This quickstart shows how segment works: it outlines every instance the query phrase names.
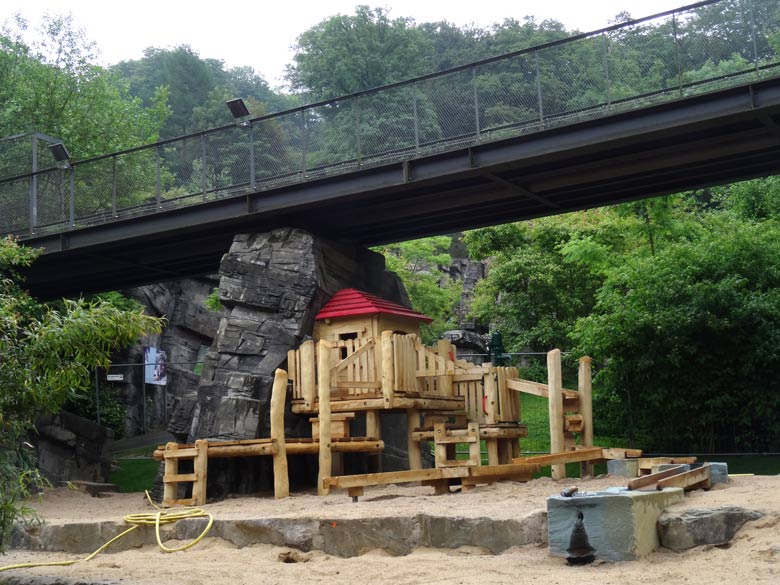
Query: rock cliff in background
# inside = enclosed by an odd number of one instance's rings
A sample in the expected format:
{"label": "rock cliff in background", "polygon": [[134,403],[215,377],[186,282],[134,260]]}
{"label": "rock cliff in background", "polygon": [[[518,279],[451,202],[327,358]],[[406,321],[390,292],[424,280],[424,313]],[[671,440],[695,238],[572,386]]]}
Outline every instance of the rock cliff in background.
{"label": "rock cliff in background", "polygon": [[[221,319],[227,315],[226,311],[214,311],[206,308],[206,299],[219,282],[217,275],[159,283],[128,290],[127,295],[144,305],[148,314],[166,318],[166,326],[161,335],[146,338],[141,345],[133,348],[118,360],[130,364],[139,364],[138,368],[128,367],[123,370],[126,382],[123,391],[128,408],[125,436],[130,436],[140,433],[144,430],[165,428],[179,398],[193,393],[199,383],[201,366],[199,362],[207,352],[218,330]],[[155,346],[168,352],[167,386],[143,385],[143,345]],[[145,412],[146,424],[142,425]]]}

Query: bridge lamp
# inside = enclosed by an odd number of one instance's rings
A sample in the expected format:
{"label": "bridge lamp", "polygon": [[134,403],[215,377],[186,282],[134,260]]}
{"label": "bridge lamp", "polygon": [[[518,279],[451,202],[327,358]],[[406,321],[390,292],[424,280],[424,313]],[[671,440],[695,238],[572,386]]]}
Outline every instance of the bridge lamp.
{"label": "bridge lamp", "polygon": [[226,101],[226,104],[237,125],[242,126],[247,126],[251,124],[249,118],[251,115],[247,107],[242,98],[238,98]]}
{"label": "bridge lamp", "polygon": [[70,155],[68,151],[62,142],[52,144],[48,146],[56,162],[59,163],[59,166],[64,169],[71,169],[70,160]]}

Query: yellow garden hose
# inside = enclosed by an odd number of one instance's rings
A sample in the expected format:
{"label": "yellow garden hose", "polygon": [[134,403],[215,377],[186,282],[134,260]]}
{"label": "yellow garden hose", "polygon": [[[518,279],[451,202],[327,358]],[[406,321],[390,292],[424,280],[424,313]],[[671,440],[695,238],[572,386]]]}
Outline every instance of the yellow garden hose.
{"label": "yellow garden hose", "polygon": [[[147,491],[146,493],[147,499],[157,509],[156,513],[143,513],[126,515],[123,520],[132,526],[107,542],[88,556],[82,559],[56,562],[18,564],[0,567],[0,572],[13,569],[49,566],[69,566],[81,562],[89,561],[116,541],[143,525],[154,525],[157,542],[161,550],[167,553],[182,551],[192,547],[205,537],[212,527],[213,521],[213,516],[199,508],[183,508],[175,510],[168,510],[160,508],[153,503]],[[200,517],[208,517],[208,522],[204,530],[195,539],[184,545],[176,548],[168,548],[162,542],[160,531],[160,525],[173,523],[179,520]]]}

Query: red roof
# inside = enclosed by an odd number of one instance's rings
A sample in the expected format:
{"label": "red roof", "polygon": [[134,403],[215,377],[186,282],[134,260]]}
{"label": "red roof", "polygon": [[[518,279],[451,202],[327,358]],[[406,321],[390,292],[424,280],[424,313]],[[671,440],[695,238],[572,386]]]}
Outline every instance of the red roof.
{"label": "red roof", "polygon": [[376,296],[351,288],[338,291],[316,316],[314,320],[320,320],[351,316],[375,314],[390,314],[414,319],[430,323],[433,319],[423,314],[398,304],[384,300]]}

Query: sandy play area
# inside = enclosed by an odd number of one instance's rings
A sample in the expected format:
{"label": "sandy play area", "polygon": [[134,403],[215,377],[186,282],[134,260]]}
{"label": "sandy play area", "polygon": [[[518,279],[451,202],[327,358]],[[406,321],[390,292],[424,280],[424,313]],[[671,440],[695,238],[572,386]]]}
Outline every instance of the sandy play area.
{"label": "sandy play area", "polygon": [[[360,557],[339,558],[316,551],[303,552],[266,545],[253,545],[240,549],[220,539],[210,538],[183,553],[165,554],[153,546],[102,555],[89,562],[67,567],[50,567],[0,572],[0,582],[114,583],[148,585],[292,584],[325,583],[357,584],[478,583],[527,583],[599,585],[634,583],[739,584],[780,583],[780,476],[734,477],[730,484],[691,493],[675,508],[739,506],[768,513],[766,517],[744,526],[729,546],[699,547],[682,554],[661,550],[641,560],[616,564],[599,562],[583,567],[569,567],[562,558],[550,556],[545,546],[515,547],[497,556],[475,547],[448,550],[418,549],[406,556],[392,557],[382,550],[374,550]],[[355,505],[342,491],[323,498],[303,493],[284,500],[243,497],[205,505],[204,509],[219,518],[277,517],[354,518],[391,515],[408,516],[424,512],[431,515],[506,519],[521,518],[546,506],[546,498],[574,484],[585,492],[622,484],[620,478],[604,478],[586,481],[540,479],[525,484],[508,482],[483,487],[467,492],[433,497],[431,488],[394,486],[372,489]],[[101,499],[63,488],[47,492],[36,507],[49,524],[121,519],[125,514],[152,511],[141,494],[117,494]],[[0,558],[0,565],[73,559],[79,555],[14,551]],[[40,580],[43,576],[54,577],[54,581]]]}

